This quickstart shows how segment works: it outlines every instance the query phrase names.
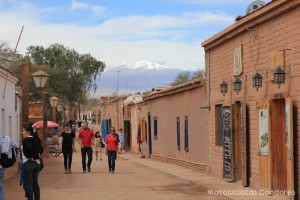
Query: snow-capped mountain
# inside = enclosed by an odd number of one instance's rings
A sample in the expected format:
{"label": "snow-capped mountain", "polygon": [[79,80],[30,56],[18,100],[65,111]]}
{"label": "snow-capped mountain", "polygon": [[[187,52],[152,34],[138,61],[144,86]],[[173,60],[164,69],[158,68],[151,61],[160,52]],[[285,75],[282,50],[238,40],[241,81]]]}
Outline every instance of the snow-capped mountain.
{"label": "snow-capped mountain", "polygon": [[115,69],[121,70],[123,68],[137,69],[144,70],[160,70],[171,69],[168,67],[164,66],[157,63],[153,63],[148,61],[139,61],[137,62],[129,63],[121,65]]}
{"label": "snow-capped mountain", "polygon": [[123,64],[114,68],[109,69],[103,72],[97,80],[97,90],[96,95],[110,95],[118,91],[118,95],[129,93],[143,92],[148,91],[155,87],[169,86],[170,83],[174,81],[179,73],[184,71],[180,69],[176,69],[164,66],[157,63],[153,63],[146,61],[141,61],[133,63]]}

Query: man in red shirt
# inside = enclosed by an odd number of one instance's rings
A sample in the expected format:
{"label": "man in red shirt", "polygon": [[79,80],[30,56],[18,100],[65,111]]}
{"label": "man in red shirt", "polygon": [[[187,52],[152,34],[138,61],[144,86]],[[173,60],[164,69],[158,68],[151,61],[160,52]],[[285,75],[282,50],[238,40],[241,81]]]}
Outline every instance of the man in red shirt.
{"label": "man in red shirt", "polygon": [[113,127],[111,127],[110,132],[106,137],[106,147],[108,159],[109,172],[113,174],[114,174],[115,166],[115,161],[117,153],[118,147],[118,137],[116,133],[115,132],[115,128]]}
{"label": "man in red shirt", "polygon": [[[88,128],[88,126],[87,122],[84,122],[83,124],[83,128],[79,133],[78,138],[78,142],[81,147],[82,163],[83,174],[84,173],[86,173],[86,165],[87,165],[89,173],[91,170],[92,156],[93,150],[92,152],[92,147],[94,144],[94,135],[93,131]],[[86,155],[88,156],[88,160],[87,164],[86,163]]]}

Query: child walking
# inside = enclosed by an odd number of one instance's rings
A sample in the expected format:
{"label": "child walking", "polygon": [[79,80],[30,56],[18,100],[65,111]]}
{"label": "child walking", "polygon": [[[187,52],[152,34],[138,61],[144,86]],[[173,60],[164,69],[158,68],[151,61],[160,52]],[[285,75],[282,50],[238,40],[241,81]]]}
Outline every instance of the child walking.
{"label": "child walking", "polygon": [[101,137],[99,132],[96,132],[95,135],[94,152],[95,150],[96,161],[98,161],[98,153],[99,155],[100,160],[102,160],[102,156],[101,154],[102,150],[101,149],[102,137]]}

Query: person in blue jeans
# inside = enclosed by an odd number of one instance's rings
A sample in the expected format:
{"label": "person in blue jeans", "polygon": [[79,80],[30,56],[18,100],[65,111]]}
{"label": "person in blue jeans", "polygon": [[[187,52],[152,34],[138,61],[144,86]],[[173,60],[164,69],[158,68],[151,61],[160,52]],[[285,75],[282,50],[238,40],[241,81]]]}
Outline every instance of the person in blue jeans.
{"label": "person in blue jeans", "polygon": [[38,176],[41,168],[40,163],[40,153],[42,153],[42,147],[39,138],[33,136],[33,131],[32,127],[28,126],[28,127],[23,128],[22,132],[23,140],[22,150],[23,176],[24,176],[23,181],[23,185],[25,192],[25,196],[26,196],[28,200],[40,200],[40,189],[38,181]]}
{"label": "person in blue jeans", "polygon": [[4,174],[5,168],[0,165],[0,200],[4,200]]}
{"label": "person in blue jeans", "polygon": [[[92,147],[94,144],[95,139],[94,137],[94,133],[90,128],[89,130],[87,122],[86,122],[83,123],[83,128],[79,133],[78,138],[78,142],[81,148],[82,161],[82,165],[83,173],[86,173],[86,167],[88,168],[88,172],[91,172],[92,155],[93,153]],[[86,164],[86,154],[88,157],[88,161]]]}

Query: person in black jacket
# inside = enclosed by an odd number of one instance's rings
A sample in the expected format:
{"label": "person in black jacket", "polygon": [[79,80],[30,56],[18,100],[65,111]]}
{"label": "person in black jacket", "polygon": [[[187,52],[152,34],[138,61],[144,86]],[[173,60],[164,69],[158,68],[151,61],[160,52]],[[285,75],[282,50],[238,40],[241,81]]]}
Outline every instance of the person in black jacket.
{"label": "person in black jacket", "polygon": [[74,142],[75,138],[75,133],[72,129],[71,131],[70,127],[68,123],[64,125],[64,130],[61,134],[61,136],[63,139],[62,146],[62,150],[64,157],[64,164],[65,172],[66,174],[71,173],[72,158]]}
{"label": "person in black jacket", "polygon": [[40,153],[42,153],[42,149],[41,142],[37,135],[33,137],[33,131],[32,127],[28,126],[28,127],[23,128],[22,133],[23,138],[22,153],[23,173],[24,177],[23,181],[23,185],[25,192],[25,196],[26,196],[28,200],[40,200],[40,190],[38,181],[38,177],[40,169]]}

